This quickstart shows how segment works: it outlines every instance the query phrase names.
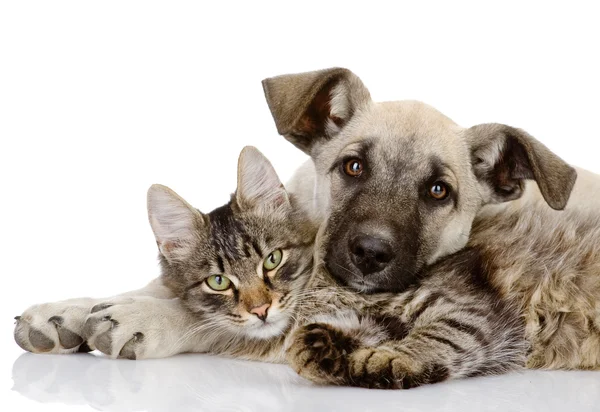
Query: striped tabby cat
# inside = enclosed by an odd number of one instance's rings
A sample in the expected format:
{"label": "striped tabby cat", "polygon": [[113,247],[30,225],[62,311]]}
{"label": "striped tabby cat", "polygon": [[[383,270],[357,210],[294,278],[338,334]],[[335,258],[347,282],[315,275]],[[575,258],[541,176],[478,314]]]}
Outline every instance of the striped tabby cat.
{"label": "striped tabby cat", "polygon": [[319,383],[381,388],[408,388],[447,379],[501,373],[524,366],[528,345],[524,338],[524,327],[515,309],[504,303],[486,281],[477,251],[466,250],[432,267],[422,279],[402,293],[361,294],[339,286],[321,265],[313,266],[313,244],[305,240],[313,238],[316,232],[284,189],[269,162],[255,148],[245,148],[240,157],[237,192],[230,203],[206,215],[200,213],[167,188],[156,186],[151,189],[149,207],[150,219],[160,248],[164,282],[195,317],[189,327],[194,333],[200,331],[201,350],[249,359],[288,363],[304,377]]}

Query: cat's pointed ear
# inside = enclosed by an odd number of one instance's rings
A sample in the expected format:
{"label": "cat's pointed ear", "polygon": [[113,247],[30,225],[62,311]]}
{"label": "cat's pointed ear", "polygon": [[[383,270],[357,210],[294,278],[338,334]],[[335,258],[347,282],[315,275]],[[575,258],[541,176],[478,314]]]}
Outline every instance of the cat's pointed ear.
{"label": "cat's pointed ear", "polygon": [[172,190],[163,185],[153,184],[148,191],[147,202],[149,220],[161,254],[169,261],[183,260],[190,255],[197,243],[199,231],[204,224],[204,220],[201,213],[190,205]]}
{"label": "cat's pointed ear", "polygon": [[239,157],[238,166],[238,178],[236,195],[235,195],[238,206],[243,210],[255,210],[267,212],[272,212],[285,209],[290,207],[290,202],[286,191],[279,179],[273,167],[267,158],[257,149],[251,146],[247,146],[242,151]]}

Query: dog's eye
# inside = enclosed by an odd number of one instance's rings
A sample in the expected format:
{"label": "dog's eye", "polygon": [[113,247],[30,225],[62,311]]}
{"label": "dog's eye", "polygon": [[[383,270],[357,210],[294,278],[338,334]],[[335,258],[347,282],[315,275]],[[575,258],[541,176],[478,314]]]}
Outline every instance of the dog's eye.
{"label": "dog's eye", "polygon": [[443,200],[447,198],[450,192],[450,189],[444,182],[438,181],[434,183],[433,183],[429,189],[429,196],[436,200]]}
{"label": "dog's eye", "polygon": [[361,160],[354,158],[352,159],[346,160],[343,165],[343,169],[345,174],[352,177],[359,177],[363,172],[363,164]]}

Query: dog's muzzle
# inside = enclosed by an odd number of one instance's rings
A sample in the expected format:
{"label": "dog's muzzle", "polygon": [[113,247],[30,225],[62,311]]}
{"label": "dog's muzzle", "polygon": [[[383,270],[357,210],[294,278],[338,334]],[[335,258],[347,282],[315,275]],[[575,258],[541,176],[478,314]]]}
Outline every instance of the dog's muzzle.
{"label": "dog's muzzle", "polygon": [[356,236],[351,238],[348,245],[350,258],[355,267],[365,276],[382,271],[394,257],[394,252],[392,243],[389,239],[361,233]]}

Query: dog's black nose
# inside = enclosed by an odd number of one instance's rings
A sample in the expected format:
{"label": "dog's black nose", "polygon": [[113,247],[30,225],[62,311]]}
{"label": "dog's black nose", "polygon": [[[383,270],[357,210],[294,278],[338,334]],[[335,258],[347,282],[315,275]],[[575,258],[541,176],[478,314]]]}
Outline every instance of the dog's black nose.
{"label": "dog's black nose", "polygon": [[363,275],[367,275],[378,272],[384,269],[387,265],[394,257],[392,248],[389,242],[379,238],[364,234],[361,234],[351,239],[349,246],[351,259],[355,266],[361,271]]}

